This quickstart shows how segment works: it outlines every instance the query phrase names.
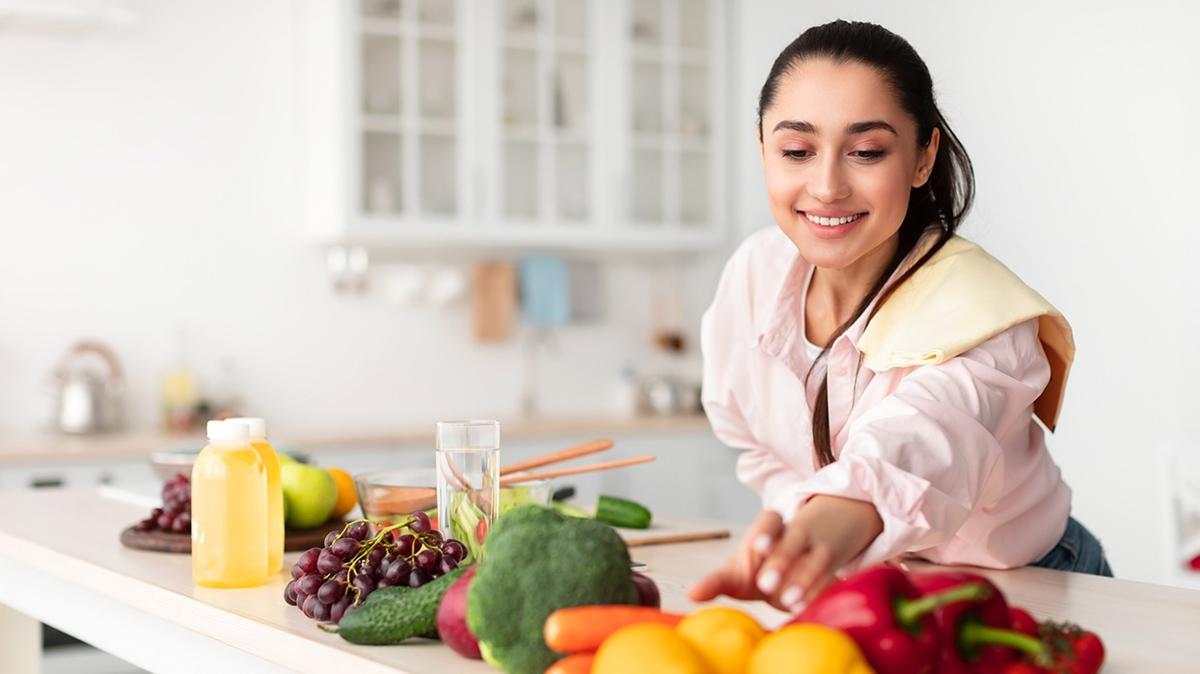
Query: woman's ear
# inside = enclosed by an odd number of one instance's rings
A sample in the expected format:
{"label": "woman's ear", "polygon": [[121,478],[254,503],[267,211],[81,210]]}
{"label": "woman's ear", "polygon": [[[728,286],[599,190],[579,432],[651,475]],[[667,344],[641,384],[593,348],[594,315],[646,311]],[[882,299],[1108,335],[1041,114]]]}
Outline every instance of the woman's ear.
{"label": "woman's ear", "polygon": [[913,177],[912,188],[919,188],[926,184],[932,172],[935,163],[940,140],[940,129],[935,127],[932,131],[929,143],[924,147],[919,149],[917,167]]}

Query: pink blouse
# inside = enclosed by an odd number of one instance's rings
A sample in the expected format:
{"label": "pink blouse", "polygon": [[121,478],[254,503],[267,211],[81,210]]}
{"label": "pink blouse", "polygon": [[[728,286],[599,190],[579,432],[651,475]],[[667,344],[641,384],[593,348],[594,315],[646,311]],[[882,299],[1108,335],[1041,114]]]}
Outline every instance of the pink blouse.
{"label": "pink blouse", "polygon": [[883,531],[851,565],[850,569],[909,553],[938,563],[1003,568],[1022,566],[1039,559],[1056,544],[1065,530],[1072,494],[1045,446],[1042,427],[1033,419],[1033,404],[1049,381],[1050,367],[1038,337],[1038,320],[1026,321],[941,364],[873,371],[862,365],[856,342],[866,326],[867,311],[827,352],[829,420],[835,462],[818,470],[811,432],[812,405],[821,381],[820,370],[804,383],[811,361],[805,349],[804,321],[806,292],[814,269],[776,227],[751,235],[727,262],[713,301],[702,320],[701,343],[704,358],[703,405],[716,436],[727,445],[744,450],[737,462],[737,479],[761,494],[764,508],[777,511],[786,521],[813,494],[835,495],[874,503],[882,519]]}

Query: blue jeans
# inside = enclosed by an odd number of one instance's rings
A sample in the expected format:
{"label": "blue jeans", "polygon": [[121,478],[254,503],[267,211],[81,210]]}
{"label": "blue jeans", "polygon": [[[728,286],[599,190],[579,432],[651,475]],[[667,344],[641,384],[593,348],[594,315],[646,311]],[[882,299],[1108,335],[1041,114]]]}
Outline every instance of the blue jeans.
{"label": "blue jeans", "polygon": [[1066,529],[1058,544],[1046,555],[1032,564],[1032,566],[1102,576],[1112,577],[1113,574],[1100,543],[1089,530],[1072,517],[1069,516]]}

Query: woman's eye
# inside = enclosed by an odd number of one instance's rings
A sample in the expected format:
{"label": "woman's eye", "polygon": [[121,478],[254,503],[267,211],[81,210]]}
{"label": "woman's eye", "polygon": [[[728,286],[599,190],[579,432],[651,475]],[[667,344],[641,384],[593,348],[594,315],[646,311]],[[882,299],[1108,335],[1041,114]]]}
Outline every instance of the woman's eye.
{"label": "woman's eye", "polygon": [[806,158],[810,153],[806,150],[783,150],[782,154],[784,158],[796,160]]}
{"label": "woman's eye", "polygon": [[876,159],[883,156],[885,152],[881,150],[875,151],[856,151],[851,154],[862,159]]}

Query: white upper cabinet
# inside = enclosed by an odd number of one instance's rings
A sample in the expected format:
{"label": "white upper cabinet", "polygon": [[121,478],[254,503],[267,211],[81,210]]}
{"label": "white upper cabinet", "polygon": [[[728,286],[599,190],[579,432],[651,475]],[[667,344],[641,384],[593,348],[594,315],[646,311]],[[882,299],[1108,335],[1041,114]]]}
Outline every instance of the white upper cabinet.
{"label": "white upper cabinet", "polygon": [[726,174],[725,0],[307,0],[303,73],[307,215],[322,240],[382,246],[450,245],[527,248],[684,250],[707,247],[722,241],[729,178]]}

